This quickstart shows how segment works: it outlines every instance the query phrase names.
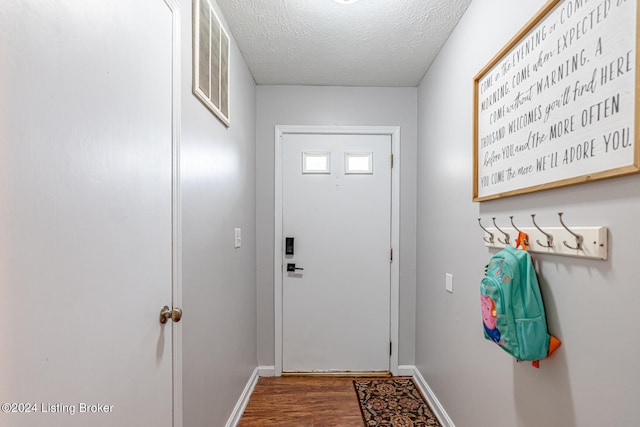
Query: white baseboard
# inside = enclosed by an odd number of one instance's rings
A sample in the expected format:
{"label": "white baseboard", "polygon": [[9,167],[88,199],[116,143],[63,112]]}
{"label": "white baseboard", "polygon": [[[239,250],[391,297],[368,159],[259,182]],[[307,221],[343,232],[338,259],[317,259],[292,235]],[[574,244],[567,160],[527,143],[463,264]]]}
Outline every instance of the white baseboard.
{"label": "white baseboard", "polygon": [[249,401],[251,395],[254,389],[259,377],[259,368],[256,367],[253,371],[247,383],[234,408],[226,424],[226,427],[236,427],[240,420]]}
{"label": "white baseboard", "polygon": [[271,377],[275,376],[275,366],[258,366],[258,375],[261,377]]}
{"label": "white baseboard", "polygon": [[402,368],[407,370],[412,369],[410,375],[413,377],[414,381],[426,399],[428,404],[443,427],[455,427],[453,422],[422,375],[416,366],[403,365]]}
{"label": "white baseboard", "polygon": [[413,365],[399,365],[398,368],[398,376],[409,376],[413,377],[416,367]]}

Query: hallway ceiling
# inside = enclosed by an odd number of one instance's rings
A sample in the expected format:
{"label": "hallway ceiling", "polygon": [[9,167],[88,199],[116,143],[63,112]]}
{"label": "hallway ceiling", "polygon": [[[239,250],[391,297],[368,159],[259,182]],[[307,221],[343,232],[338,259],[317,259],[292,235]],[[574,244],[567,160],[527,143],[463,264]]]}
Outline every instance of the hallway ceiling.
{"label": "hallway ceiling", "polygon": [[353,4],[339,4],[332,0],[217,0],[229,27],[255,79],[257,84],[365,86],[417,86],[466,9],[472,0],[361,0]]}

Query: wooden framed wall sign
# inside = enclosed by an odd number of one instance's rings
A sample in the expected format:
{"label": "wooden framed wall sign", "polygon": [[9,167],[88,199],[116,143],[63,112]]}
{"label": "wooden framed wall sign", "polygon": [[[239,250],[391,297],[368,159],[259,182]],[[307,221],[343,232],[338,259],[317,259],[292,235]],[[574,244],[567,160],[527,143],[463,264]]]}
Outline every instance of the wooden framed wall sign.
{"label": "wooden framed wall sign", "polygon": [[636,173],[640,171],[640,143],[638,133],[640,105],[637,44],[638,40],[638,0],[550,0],[474,78],[474,177],[473,201],[482,201]]}
{"label": "wooden framed wall sign", "polygon": [[203,104],[217,116],[220,121],[228,127],[230,126],[229,109],[229,69],[230,39],[209,0],[193,0],[193,93]]}

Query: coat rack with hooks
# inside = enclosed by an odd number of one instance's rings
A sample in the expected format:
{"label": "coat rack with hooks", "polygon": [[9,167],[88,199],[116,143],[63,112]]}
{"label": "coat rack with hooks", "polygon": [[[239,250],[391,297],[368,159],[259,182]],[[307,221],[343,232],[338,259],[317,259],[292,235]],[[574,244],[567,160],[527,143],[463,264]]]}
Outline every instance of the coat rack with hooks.
{"label": "coat rack with hooks", "polygon": [[531,214],[531,220],[532,226],[523,226],[520,222],[516,223],[513,216],[509,217],[510,225],[501,225],[496,221],[496,217],[492,217],[492,227],[483,225],[482,219],[478,217],[478,222],[484,233],[483,239],[486,247],[503,248],[508,245],[515,246],[519,231],[525,232],[528,236],[529,252],[606,260],[608,253],[608,245],[607,240],[608,232],[606,226],[569,227],[564,221],[562,212],[558,213],[560,225],[551,227],[538,225],[535,214]]}

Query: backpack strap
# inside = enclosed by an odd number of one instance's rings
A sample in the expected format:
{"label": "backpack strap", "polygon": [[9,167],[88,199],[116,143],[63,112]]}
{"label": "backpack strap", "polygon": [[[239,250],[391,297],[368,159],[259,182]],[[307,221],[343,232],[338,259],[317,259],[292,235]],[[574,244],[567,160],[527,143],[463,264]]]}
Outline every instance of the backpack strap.
{"label": "backpack strap", "polygon": [[[522,247],[523,250],[528,251],[529,249],[529,244],[528,235],[525,233],[520,231],[516,240],[516,248]],[[550,334],[550,341],[548,350],[547,357],[557,349],[561,344],[560,340],[556,337]],[[539,369],[539,360],[534,360],[536,361],[532,361],[532,366]],[[533,262],[533,257],[531,257],[531,258]]]}
{"label": "backpack strap", "polygon": [[518,248],[522,247],[523,250],[528,251],[529,251],[529,243],[528,236],[525,232],[519,231],[518,236],[516,240],[516,246],[514,247]]}
{"label": "backpack strap", "polygon": [[[519,231],[518,236],[516,240],[516,248],[520,248],[525,251],[529,252],[529,238],[527,234],[521,231]],[[534,262],[534,257],[530,254],[532,262]],[[534,267],[535,269],[535,265],[534,263]]]}
{"label": "backpack strap", "polygon": [[[519,231],[518,236],[516,240],[516,248],[520,248],[528,252],[529,250],[529,243],[528,236],[525,232]],[[539,368],[539,360],[535,360],[531,363],[534,368]],[[556,341],[558,340],[553,337],[551,338],[555,339]],[[531,257],[531,258],[533,262],[533,257]]]}

